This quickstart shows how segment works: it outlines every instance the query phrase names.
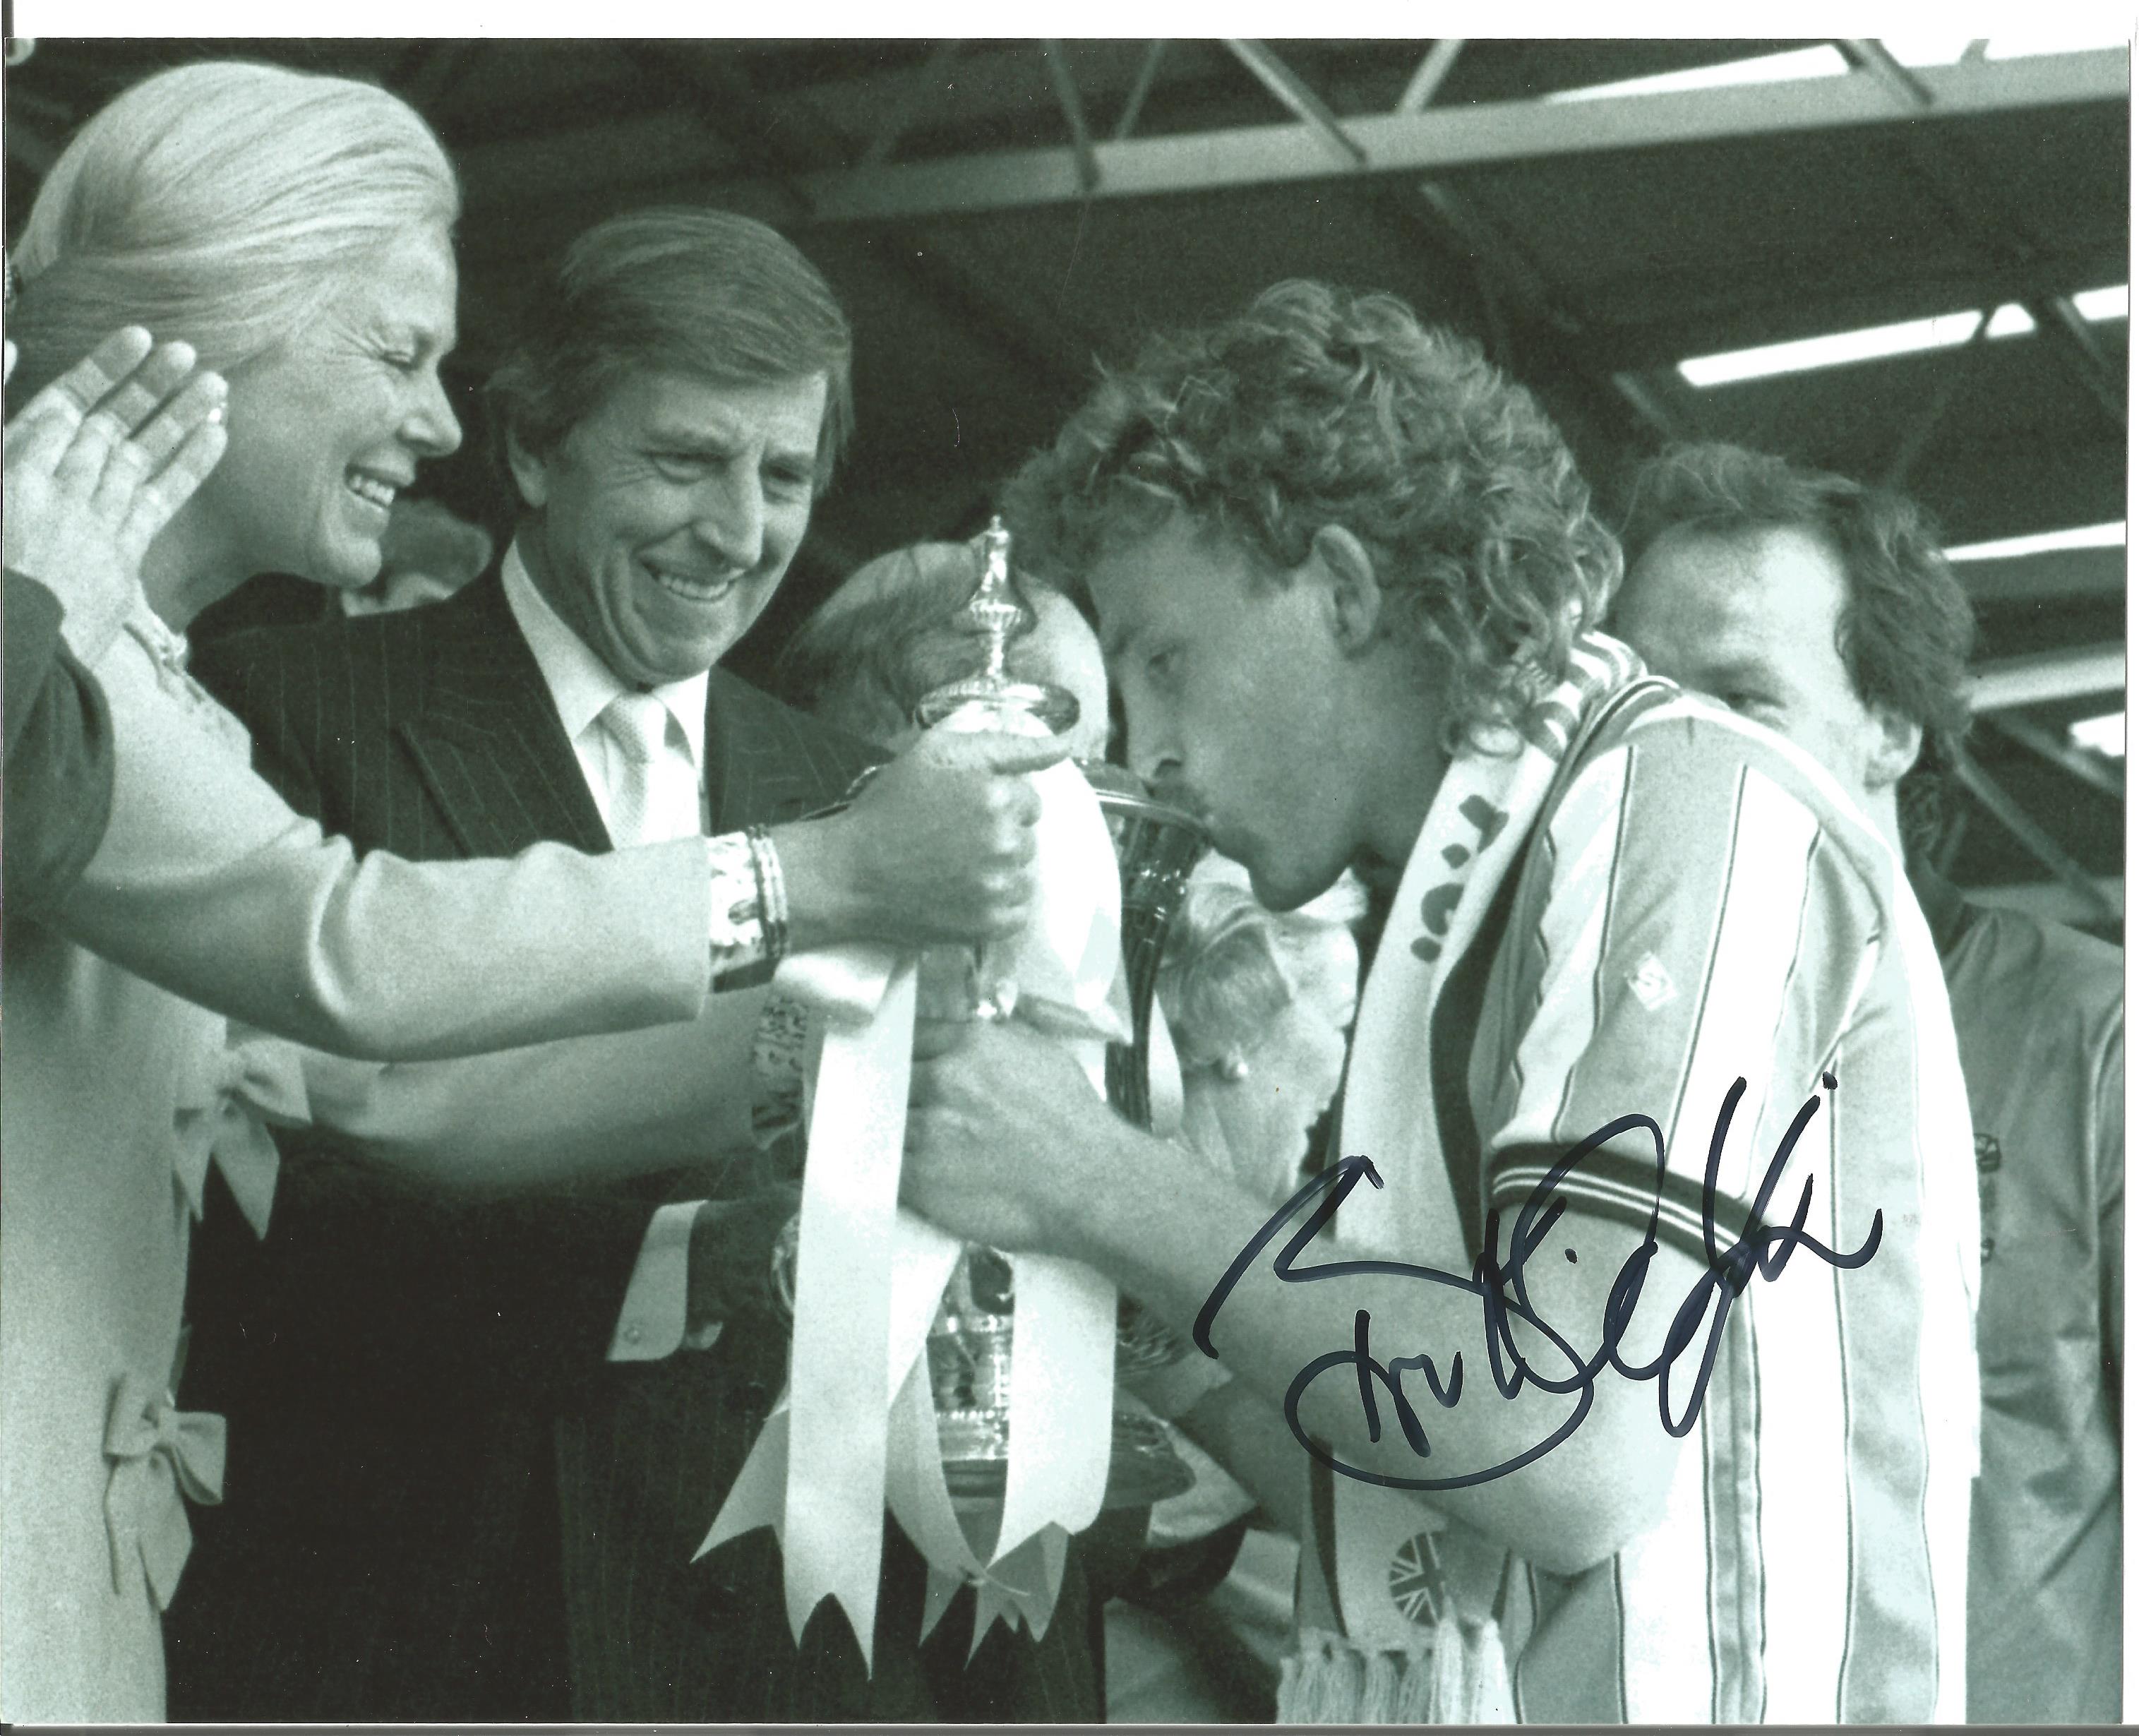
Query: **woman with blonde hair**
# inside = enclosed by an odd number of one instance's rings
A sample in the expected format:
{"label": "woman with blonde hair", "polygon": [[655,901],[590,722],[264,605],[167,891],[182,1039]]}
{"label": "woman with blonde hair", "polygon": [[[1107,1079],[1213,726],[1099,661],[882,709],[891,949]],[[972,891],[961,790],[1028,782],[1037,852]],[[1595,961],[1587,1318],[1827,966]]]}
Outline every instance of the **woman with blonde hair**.
{"label": "woman with blonde hair", "polygon": [[[72,891],[34,919],[11,908],[5,937],[7,1191],[0,1258],[0,1717],[76,1721],[158,1719],[164,1707],[160,1622],[190,1544],[183,1499],[218,1498],[222,1422],[174,1409],[188,1235],[213,1160],[257,1230],[272,1200],[276,1157],[258,1118],[330,1120],[374,1153],[421,1166],[433,1149],[497,1181],[673,1165],[708,1149],[711,1110],[746,1076],[751,1021],[734,997],[707,999],[709,978],[761,977],[781,944],[779,878],[699,837],[588,857],[545,845],[507,862],[414,864],[325,839],[251,773],[246,731],[186,673],[184,630],[199,609],[261,571],[351,588],[373,577],[394,497],[461,437],[438,370],[454,338],[456,181],[438,141],[409,107],[374,86],[262,66],[209,62],[151,77],[95,116],[55,164],[20,240],[15,389],[37,396],[7,433],[9,552],[36,545],[24,505],[86,525],[103,491],[148,495],[157,527],[139,562],[143,591],[95,666],[116,745],[109,830]],[[958,864],[931,863],[929,909],[882,897],[838,922],[797,906],[786,930],[795,943],[992,932],[1021,900],[1013,840],[977,826]],[[849,854],[887,804],[928,797],[951,820],[978,815],[986,775],[912,763],[890,767],[841,821],[773,829],[793,873],[835,823]],[[228,449],[211,472],[174,462],[223,399],[216,380],[179,384],[195,364],[228,382]],[[477,1054],[447,1065],[340,1065],[230,1030],[228,1019],[379,1064]],[[604,1031],[697,1016],[643,1038],[628,1089]],[[577,1041],[492,1056],[481,1052],[577,1035]]]}

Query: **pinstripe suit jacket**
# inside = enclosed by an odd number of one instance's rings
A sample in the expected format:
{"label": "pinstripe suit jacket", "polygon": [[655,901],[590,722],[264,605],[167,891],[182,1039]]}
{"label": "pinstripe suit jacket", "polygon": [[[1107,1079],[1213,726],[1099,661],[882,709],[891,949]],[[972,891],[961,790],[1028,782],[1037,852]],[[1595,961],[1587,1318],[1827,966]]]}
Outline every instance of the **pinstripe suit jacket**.
{"label": "pinstripe suit jacket", "polygon": [[[314,1151],[291,1152],[267,1242],[249,1245],[230,1210],[210,1210],[196,1257],[193,1368],[187,1394],[232,1419],[228,1504],[203,1516],[185,1589],[168,1617],[175,1719],[693,1721],[836,1718],[1087,1719],[1099,1715],[1089,1602],[1074,1556],[1061,1618],[1042,1644],[996,1636],[967,1671],[956,1610],[930,1646],[918,1644],[921,1564],[893,1533],[873,1680],[836,1621],[820,1619],[798,1651],[785,1626],[776,1552],[763,1533],[689,1563],[781,1380],[785,1340],[732,1328],[715,1349],[652,1364],[606,1364],[606,1342],[654,1199],[705,1195],[708,1178],[472,1203],[442,1199]],[[252,730],[262,773],[331,831],[418,859],[509,854],[546,839],[600,851],[609,840],[541,676],[492,573],[443,604],[403,614],[240,635],[203,650],[198,672]],[[837,797],[869,756],[858,746],[715,669],[709,687],[706,778],[716,830],[791,819]]]}

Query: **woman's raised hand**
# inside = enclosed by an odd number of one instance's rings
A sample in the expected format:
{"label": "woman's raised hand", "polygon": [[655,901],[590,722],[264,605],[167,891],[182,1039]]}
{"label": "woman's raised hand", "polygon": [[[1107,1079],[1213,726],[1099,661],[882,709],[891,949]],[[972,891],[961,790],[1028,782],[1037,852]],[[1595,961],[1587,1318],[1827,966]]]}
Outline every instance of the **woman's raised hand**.
{"label": "woman's raised hand", "polygon": [[[7,420],[0,467],[6,504],[0,526],[6,570],[36,579],[53,591],[66,609],[69,641],[86,660],[95,658],[116,633],[137,593],[141,561],[151,541],[193,495],[223,454],[227,437],[222,422],[228,389],[219,374],[196,369],[194,351],[183,341],[156,345],[147,330],[130,326],[116,332]],[[11,376],[16,354],[7,345],[6,373]]]}

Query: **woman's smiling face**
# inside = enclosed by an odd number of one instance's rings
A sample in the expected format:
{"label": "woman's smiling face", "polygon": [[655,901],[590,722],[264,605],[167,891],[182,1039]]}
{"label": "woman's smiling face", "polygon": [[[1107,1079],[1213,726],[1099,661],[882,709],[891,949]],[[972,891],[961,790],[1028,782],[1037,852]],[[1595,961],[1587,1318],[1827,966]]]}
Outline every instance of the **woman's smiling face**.
{"label": "woman's smiling face", "polygon": [[369,583],[381,566],[381,542],[395,495],[414,481],[419,462],[453,452],[462,438],[438,372],[456,338],[457,276],[448,234],[436,227],[418,230],[389,244],[343,275],[315,316],[284,343],[229,372],[228,450],[196,498],[196,516],[241,578],[274,570],[344,589]]}

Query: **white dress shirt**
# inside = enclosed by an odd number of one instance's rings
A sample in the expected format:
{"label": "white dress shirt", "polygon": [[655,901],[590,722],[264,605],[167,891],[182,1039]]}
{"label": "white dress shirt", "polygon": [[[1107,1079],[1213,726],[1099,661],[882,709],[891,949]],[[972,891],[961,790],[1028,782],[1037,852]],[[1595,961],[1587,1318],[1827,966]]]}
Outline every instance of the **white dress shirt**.
{"label": "white dress shirt", "polygon": [[[614,795],[628,771],[624,752],[601,719],[610,702],[629,688],[567,624],[534,584],[515,543],[504,558],[501,572],[508,605],[533,654],[605,825],[611,822]],[[702,671],[692,677],[647,689],[663,703],[673,720],[665,751],[675,760],[675,775],[657,780],[656,787],[673,792],[654,836],[682,837],[706,830],[703,757],[708,674]],[[687,808],[683,791],[695,791]]]}
{"label": "white dress shirt", "polygon": [[[516,542],[501,564],[507,602],[536,662],[605,827],[611,824],[614,795],[628,771],[624,752],[602,720],[604,711],[628,687],[560,617],[531,580]],[[630,1280],[609,1352],[611,1361],[656,1360],[671,1354],[686,1341],[690,1233],[702,1201],[681,1201],[663,1205],[653,1215]],[[673,719],[664,751],[675,759],[668,775],[653,780],[658,800],[665,802],[648,837],[681,837],[706,831],[708,823],[702,766],[709,676],[702,671],[694,677],[649,689]],[[691,1337],[692,1348],[707,1347],[718,1336],[717,1325]]]}

